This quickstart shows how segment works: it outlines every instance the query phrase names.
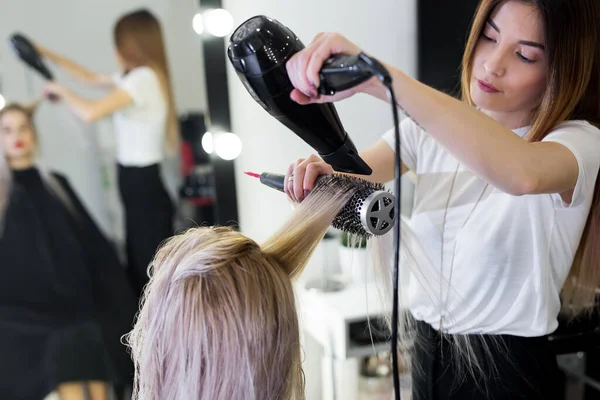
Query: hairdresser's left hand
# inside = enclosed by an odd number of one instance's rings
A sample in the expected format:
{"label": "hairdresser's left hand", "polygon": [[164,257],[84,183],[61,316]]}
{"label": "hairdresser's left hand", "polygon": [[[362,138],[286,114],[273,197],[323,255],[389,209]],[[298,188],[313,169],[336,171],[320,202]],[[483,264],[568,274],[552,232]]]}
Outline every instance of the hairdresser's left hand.
{"label": "hairdresser's left hand", "polygon": [[332,167],[315,154],[311,154],[307,159],[302,158],[291,164],[286,171],[284,191],[292,201],[298,203],[302,201],[312,190],[318,177],[322,175],[329,175],[335,173]]}
{"label": "hairdresser's left hand", "polygon": [[62,86],[61,85],[51,81],[45,84],[43,91],[44,97],[50,99],[54,101],[63,97],[66,93],[67,89]]}

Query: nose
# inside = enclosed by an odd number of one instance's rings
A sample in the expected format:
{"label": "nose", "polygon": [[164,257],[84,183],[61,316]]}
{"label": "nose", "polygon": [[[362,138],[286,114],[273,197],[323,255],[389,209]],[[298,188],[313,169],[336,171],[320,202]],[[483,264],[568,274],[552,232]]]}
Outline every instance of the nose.
{"label": "nose", "polygon": [[498,47],[489,53],[487,58],[484,63],[484,67],[486,71],[489,75],[499,76],[503,76],[506,71],[505,55],[505,51]]}
{"label": "nose", "polygon": [[14,135],[15,142],[16,141],[22,141],[25,137],[26,136],[24,132],[18,131],[16,131]]}

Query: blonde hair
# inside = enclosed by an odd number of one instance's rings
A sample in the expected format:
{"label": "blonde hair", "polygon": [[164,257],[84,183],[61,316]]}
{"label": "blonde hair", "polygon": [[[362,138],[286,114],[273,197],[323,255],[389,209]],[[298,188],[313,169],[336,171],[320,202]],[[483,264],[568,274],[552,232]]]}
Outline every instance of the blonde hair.
{"label": "blonde hair", "polygon": [[167,150],[176,151],[179,143],[179,127],[169,69],[166,48],[163,37],[162,29],[159,21],[149,10],[141,9],[129,13],[121,17],[115,25],[113,34],[115,45],[119,54],[130,68],[145,66],[150,67],[156,74],[158,78],[167,103],[167,114],[166,138]]}
{"label": "blonde hair", "polygon": [[321,181],[278,232],[260,246],[252,240],[229,228],[217,227],[194,228],[167,241],[158,252],[150,268],[150,281],[145,289],[140,313],[128,340],[136,367],[134,398],[146,400],[170,399],[295,400],[305,399],[298,323],[292,280],[300,274],[331,223],[350,197],[355,186],[340,184],[335,176]]}

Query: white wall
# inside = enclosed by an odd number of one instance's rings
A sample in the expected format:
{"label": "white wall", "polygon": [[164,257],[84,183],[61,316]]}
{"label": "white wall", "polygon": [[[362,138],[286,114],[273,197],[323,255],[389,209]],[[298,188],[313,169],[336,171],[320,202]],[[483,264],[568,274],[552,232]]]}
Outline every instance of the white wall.
{"label": "white wall", "polygon": [[[254,15],[263,14],[276,19],[293,30],[306,45],[320,31],[334,31],[341,32],[375,57],[399,67],[411,76],[416,75],[416,0],[382,0],[370,3],[370,7],[361,2],[342,0],[308,0],[293,3],[273,0],[224,0],[224,7],[233,14],[236,26]],[[244,233],[260,241],[274,231],[291,211],[283,195],[259,184],[242,173],[246,170],[256,171],[284,172],[289,164],[296,159],[310,154],[312,149],[294,134],[268,114],[252,99],[235,74],[232,67],[228,65],[228,72],[233,131],[240,136],[243,143],[242,155],[236,160],[236,177],[241,227]],[[346,130],[359,149],[364,148],[376,141],[382,133],[393,126],[390,107],[382,101],[365,96],[357,96],[340,103],[336,106]]]}
{"label": "white wall", "polygon": [[[206,110],[204,69],[200,39],[192,30],[191,20],[198,7],[198,0],[105,0],[101,1],[63,0],[0,0],[0,71],[1,93],[10,101],[26,101],[40,94],[43,83],[42,79],[17,59],[9,48],[8,37],[15,32],[19,32],[44,45],[68,56],[92,70],[109,73],[117,71],[112,41],[112,30],[117,17],[139,7],[147,7],[155,13],[163,24],[177,107],[179,112]],[[62,105],[43,104],[35,118],[41,139],[43,159],[50,167],[66,174],[101,227],[107,232],[114,233],[117,216],[109,209],[103,186],[106,174],[111,175],[115,171],[110,166],[114,159],[112,127],[109,118],[89,126],[80,122]],[[84,87],[50,65],[56,76],[57,81],[86,96],[98,97],[104,92]],[[172,178],[168,183],[172,192],[176,183]],[[102,168],[102,163],[108,163],[107,168]],[[116,197],[113,190],[111,200]]]}

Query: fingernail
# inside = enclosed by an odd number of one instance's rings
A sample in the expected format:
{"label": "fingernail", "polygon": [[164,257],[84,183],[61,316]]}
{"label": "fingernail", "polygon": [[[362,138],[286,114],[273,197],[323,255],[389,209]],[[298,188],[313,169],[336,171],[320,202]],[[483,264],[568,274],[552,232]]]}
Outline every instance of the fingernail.
{"label": "fingernail", "polygon": [[304,190],[304,194],[303,192],[304,198],[306,198],[310,192],[308,190]]}

